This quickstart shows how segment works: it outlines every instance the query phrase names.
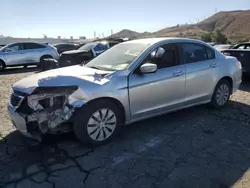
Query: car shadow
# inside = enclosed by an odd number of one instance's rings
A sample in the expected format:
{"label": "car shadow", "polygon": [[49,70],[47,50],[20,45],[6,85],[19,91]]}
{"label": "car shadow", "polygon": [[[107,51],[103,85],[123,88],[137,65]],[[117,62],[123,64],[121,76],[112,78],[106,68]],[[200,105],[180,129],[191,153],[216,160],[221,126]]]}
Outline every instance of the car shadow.
{"label": "car shadow", "polygon": [[25,73],[37,71],[37,67],[35,66],[28,66],[27,68],[23,68],[23,66],[21,67],[9,67],[5,69],[1,72],[0,71],[0,75],[7,75],[14,74]]}
{"label": "car shadow", "polygon": [[250,74],[243,74],[242,79],[242,83],[239,89],[240,90],[248,92],[250,92]]}
{"label": "car shadow", "polygon": [[[89,148],[84,146],[78,142],[73,134],[66,134],[59,136],[47,137],[43,143],[38,145],[28,141],[16,131],[12,132],[0,140],[0,187],[8,185],[12,183],[16,184],[20,183],[24,180],[41,183],[48,182],[48,178],[55,170],[64,171],[68,177],[72,176],[70,168],[72,164],[82,169],[82,172],[87,173],[91,170],[85,170],[90,164],[97,165],[104,159],[108,159],[106,163],[98,167],[102,169],[99,175],[106,177],[106,181],[116,181],[116,179],[109,178],[105,170],[110,169],[117,174],[129,170],[126,181],[134,184],[133,186],[137,187],[137,181],[133,182],[129,174],[134,177],[142,173],[146,176],[154,171],[154,175],[148,177],[148,187],[209,187],[228,188],[236,184],[248,172],[250,165],[250,106],[242,103],[231,101],[226,108],[219,110],[215,110],[211,109],[206,105],[190,108],[136,123],[126,127],[122,128],[122,133],[108,144],[94,148]],[[36,181],[31,178],[37,176],[42,173],[45,173],[43,180]],[[67,183],[68,179],[63,180],[63,177],[57,176],[61,182]],[[142,165],[137,169],[136,164]],[[134,163],[132,168],[129,162]],[[114,158],[119,159],[114,162]],[[82,164],[81,160],[86,160]]]}

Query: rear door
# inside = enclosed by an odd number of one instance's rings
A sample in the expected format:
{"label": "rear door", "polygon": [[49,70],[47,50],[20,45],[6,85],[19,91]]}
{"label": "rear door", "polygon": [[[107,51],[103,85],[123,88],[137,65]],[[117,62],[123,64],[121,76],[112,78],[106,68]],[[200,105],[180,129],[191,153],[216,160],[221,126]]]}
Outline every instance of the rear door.
{"label": "rear door", "polygon": [[35,64],[41,61],[40,60],[40,59],[42,55],[45,55],[43,54],[45,47],[46,49],[46,46],[36,43],[24,43],[24,46],[26,54],[27,63],[31,64]]}
{"label": "rear door", "polygon": [[182,60],[186,67],[186,101],[188,106],[193,104],[210,100],[214,87],[217,81],[219,66],[216,61],[215,52],[213,49],[201,44],[191,43],[182,43],[181,46],[182,56]]}
{"label": "rear door", "polygon": [[23,43],[18,43],[10,45],[5,49],[6,64],[7,66],[22,64],[26,64],[27,62],[26,55],[26,51],[25,51]]}

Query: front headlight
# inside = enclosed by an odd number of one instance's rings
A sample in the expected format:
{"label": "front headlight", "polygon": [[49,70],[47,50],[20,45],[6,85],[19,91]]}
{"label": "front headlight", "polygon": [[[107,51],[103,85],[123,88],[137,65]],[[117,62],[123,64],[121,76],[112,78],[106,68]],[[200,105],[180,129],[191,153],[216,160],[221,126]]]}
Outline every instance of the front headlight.
{"label": "front headlight", "polygon": [[77,88],[79,87],[76,86],[64,86],[60,87],[39,87],[36,89],[34,91],[28,98],[28,103],[31,108],[35,110],[48,109],[46,108],[59,109],[64,108],[64,107],[68,102],[68,96],[78,89]]}

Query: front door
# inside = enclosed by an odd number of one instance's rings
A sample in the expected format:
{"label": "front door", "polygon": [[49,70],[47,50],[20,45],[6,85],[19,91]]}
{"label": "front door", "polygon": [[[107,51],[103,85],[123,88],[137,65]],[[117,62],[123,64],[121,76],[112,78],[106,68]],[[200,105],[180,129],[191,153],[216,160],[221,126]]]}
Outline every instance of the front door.
{"label": "front door", "polygon": [[25,50],[23,46],[24,45],[20,43],[18,44],[13,44],[7,47],[5,50],[6,64],[9,66],[14,65],[23,64],[27,63],[26,54]]}
{"label": "front door", "polygon": [[[130,101],[131,119],[139,119],[144,117],[161,113],[181,106],[185,99],[185,65],[179,65],[179,55],[177,46],[174,44],[168,44],[161,46],[165,51],[164,55],[160,59],[154,60],[151,59],[150,54],[129,77],[129,93]],[[155,63],[158,68],[155,73],[145,74],[140,73],[139,68],[143,63]]]}

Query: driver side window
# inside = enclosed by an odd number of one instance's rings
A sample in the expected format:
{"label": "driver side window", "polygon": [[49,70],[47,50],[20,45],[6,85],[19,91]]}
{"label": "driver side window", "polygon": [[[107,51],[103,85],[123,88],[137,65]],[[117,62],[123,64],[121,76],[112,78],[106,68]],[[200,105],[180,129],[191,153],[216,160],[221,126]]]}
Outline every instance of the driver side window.
{"label": "driver side window", "polygon": [[152,58],[150,53],[147,57],[146,57],[142,64],[149,63],[155,64],[157,65],[157,69],[161,69],[178,65],[178,49],[176,44],[166,44],[159,47],[163,48],[165,51],[161,58]]}

